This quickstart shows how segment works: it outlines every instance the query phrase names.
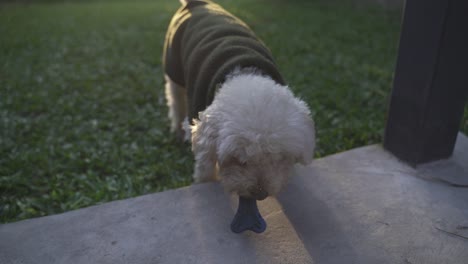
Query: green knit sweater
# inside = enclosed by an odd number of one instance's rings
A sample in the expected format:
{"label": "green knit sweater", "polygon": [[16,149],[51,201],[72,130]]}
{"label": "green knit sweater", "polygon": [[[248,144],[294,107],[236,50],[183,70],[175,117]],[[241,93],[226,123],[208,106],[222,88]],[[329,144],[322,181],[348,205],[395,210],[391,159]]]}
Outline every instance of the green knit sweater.
{"label": "green knit sweater", "polygon": [[270,52],[246,24],[213,2],[205,1],[192,1],[180,8],[173,17],[167,32],[164,48],[163,61],[166,73],[173,81],[187,89],[188,101],[188,115],[190,122],[213,101],[216,89],[225,81],[226,76],[236,68],[253,68],[265,75],[269,76],[278,83],[284,85],[284,81],[277,69]]}

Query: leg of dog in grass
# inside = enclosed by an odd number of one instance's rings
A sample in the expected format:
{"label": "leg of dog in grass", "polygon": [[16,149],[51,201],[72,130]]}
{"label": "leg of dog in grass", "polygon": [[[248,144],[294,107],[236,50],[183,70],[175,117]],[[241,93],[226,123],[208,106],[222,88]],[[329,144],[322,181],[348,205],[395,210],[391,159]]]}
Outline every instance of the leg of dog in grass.
{"label": "leg of dog in grass", "polygon": [[176,83],[171,80],[166,74],[165,76],[165,92],[167,104],[169,109],[168,110],[169,117],[171,121],[171,132],[175,134],[178,140],[184,140],[184,136],[185,134],[183,128],[183,122],[187,115],[187,99],[186,90],[182,87]]}

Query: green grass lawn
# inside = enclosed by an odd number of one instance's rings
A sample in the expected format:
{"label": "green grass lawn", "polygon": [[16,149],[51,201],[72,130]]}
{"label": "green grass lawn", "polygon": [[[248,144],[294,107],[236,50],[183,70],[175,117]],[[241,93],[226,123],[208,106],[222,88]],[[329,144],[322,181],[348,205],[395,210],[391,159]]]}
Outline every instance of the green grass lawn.
{"label": "green grass lawn", "polygon": [[[175,138],[169,134],[163,87],[163,75],[160,60],[164,35],[171,16],[179,5],[177,0],[131,1],[78,1],[48,1],[31,4],[0,4],[0,222],[9,222],[21,219],[52,214],[110,201],[187,185],[191,183],[193,160],[189,145],[177,144]],[[247,22],[270,47],[282,72],[294,91],[310,104],[317,127],[318,145],[315,156],[319,157],[348,149],[382,141],[388,95],[390,90],[398,40],[401,15],[398,11],[344,4],[340,1],[219,0],[223,5]],[[468,132],[468,109],[466,111],[462,130]]]}

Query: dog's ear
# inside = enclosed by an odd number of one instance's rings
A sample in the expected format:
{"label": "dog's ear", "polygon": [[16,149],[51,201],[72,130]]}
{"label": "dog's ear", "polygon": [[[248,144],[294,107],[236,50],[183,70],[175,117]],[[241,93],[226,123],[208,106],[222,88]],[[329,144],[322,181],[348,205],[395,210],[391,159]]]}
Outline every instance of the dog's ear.
{"label": "dog's ear", "polygon": [[315,141],[315,127],[311,115],[309,108],[305,102],[298,98],[295,98],[299,111],[299,115],[295,116],[298,117],[290,121],[294,123],[293,127],[297,130],[294,133],[297,138],[296,144],[299,148],[295,150],[296,154],[295,156],[297,164],[298,163],[305,165],[309,165],[314,157]]}
{"label": "dog's ear", "polygon": [[247,161],[249,146],[250,142],[243,138],[236,135],[228,135],[230,136],[223,137],[223,139],[218,142],[217,149],[217,155],[218,161],[221,165],[226,162],[230,162],[230,160],[235,160],[242,163]]}
{"label": "dog's ear", "polygon": [[301,133],[302,135],[302,146],[299,152],[299,154],[296,160],[296,162],[306,165],[311,163],[313,158],[314,158],[315,140],[315,134],[314,123],[311,118],[307,114],[304,118],[304,121]]}

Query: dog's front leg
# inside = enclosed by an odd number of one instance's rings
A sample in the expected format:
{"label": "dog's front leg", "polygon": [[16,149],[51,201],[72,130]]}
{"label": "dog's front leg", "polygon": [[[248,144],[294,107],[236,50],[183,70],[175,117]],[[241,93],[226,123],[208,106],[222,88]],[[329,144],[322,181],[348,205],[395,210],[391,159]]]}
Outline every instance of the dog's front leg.
{"label": "dog's front leg", "polygon": [[203,114],[200,114],[201,120],[195,121],[195,125],[191,128],[192,136],[192,150],[194,154],[196,163],[195,164],[194,173],[193,177],[195,182],[197,183],[216,180],[216,164],[217,160],[216,149],[216,142],[217,138],[216,133],[216,129],[205,119]]}
{"label": "dog's front leg", "polygon": [[168,114],[171,121],[171,132],[175,134],[176,138],[181,141],[185,140],[185,134],[183,128],[183,121],[187,114],[187,96],[185,88],[179,85],[170,79],[169,76],[165,75],[166,84],[165,85],[165,92],[167,103],[169,109]]}
{"label": "dog's front leg", "polygon": [[195,157],[196,161],[195,166],[193,178],[194,178],[195,183],[199,183],[203,182],[212,181],[216,180],[216,158],[211,154],[205,152],[203,153],[198,153]]}

